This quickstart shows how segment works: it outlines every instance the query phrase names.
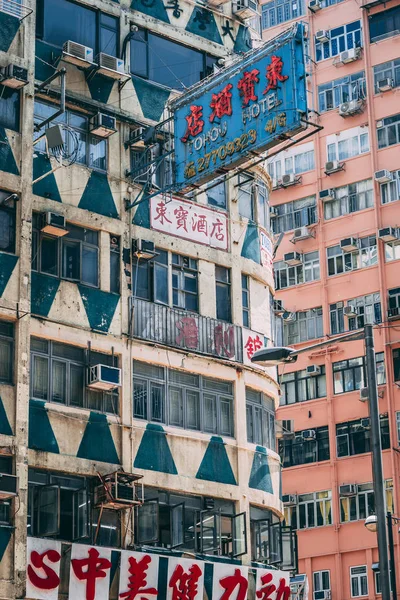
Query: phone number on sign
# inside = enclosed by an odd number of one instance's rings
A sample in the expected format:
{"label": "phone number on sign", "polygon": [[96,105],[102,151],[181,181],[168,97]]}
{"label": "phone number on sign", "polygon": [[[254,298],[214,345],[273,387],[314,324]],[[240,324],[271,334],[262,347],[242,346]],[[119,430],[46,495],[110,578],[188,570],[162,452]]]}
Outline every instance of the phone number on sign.
{"label": "phone number on sign", "polygon": [[186,179],[194,177],[197,173],[201,173],[209,168],[210,164],[215,165],[218,159],[224,161],[227,156],[231,156],[236,153],[240,153],[250,145],[255,143],[257,138],[257,131],[254,129],[250,129],[248,133],[244,133],[240,137],[236,138],[232,141],[222,145],[194,161],[189,161],[185,168],[184,175]]}

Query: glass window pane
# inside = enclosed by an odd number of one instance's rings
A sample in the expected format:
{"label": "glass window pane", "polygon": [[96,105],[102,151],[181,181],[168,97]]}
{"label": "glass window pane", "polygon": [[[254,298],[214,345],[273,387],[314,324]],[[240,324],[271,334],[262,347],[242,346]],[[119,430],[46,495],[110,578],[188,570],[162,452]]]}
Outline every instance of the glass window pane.
{"label": "glass window pane", "polygon": [[83,406],[84,390],[84,382],[85,378],[84,373],[84,367],[82,366],[70,364],[70,405],[77,406]]}
{"label": "glass window pane", "polygon": [[98,250],[83,245],[82,250],[82,282],[95,286],[99,285],[98,284]]}
{"label": "glass window pane", "polygon": [[52,390],[51,401],[57,402],[66,403],[66,383],[67,367],[67,363],[62,362],[54,360],[52,362]]}
{"label": "glass window pane", "polygon": [[43,357],[37,356],[33,356],[32,383],[32,394],[34,398],[46,400],[48,399],[48,359]]}

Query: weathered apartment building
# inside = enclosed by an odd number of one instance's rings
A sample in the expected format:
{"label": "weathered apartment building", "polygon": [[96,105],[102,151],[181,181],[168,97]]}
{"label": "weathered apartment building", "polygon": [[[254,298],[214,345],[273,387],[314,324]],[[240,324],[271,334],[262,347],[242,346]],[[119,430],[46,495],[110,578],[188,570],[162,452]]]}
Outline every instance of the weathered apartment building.
{"label": "weathered apartment building", "polygon": [[[204,5],[187,0],[36,0],[0,0],[0,473],[0,598],[122,598],[138,593],[172,597],[166,583],[171,563],[183,557],[205,560],[204,590],[209,599],[223,595],[216,575],[243,577],[246,565],[290,565],[291,532],[281,526],[280,459],[275,450],[275,405],[279,402],[275,371],[256,367],[249,362],[254,349],[271,340],[272,268],[261,260],[260,239],[269,239],[269,175],[260,167],[185,199],[159,195],[133,206],[146,182],[162,188],[167,171],[147,165],[166,139],[148,128],[166,120],[168,100],[214,71],[213,66],[226,56],[249,51],[254,36],[243,18],[252,14],[229,3]],[[123,549],[153,552],[151,567],[127,554]],[[134,588],[134,564],[148,577]],[[124,475],[103,479],[117,470]]]}

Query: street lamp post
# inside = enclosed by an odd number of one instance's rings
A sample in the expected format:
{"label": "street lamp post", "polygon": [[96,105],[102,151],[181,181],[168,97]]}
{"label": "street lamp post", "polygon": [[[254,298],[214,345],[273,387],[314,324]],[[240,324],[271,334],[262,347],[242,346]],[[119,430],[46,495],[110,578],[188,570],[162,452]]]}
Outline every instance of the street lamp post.
{"label": "street lamp post", "polygon": [[368,324],[364,326],[364,331],[359,331],[334,338],[301,349],[275,347],[262,349],[255,352],[252,358],[252,362],[267,366],[272,366],[284,363],[296,362],[298,354],[335,343],[359,339],[364,339],[366,353],[365,357],[371,429],[371,447],[374,495],[375,499],[379,562],[382,600],[390,600],[389,568],[384,489],[379,417],[378,400],[373,331],[372,325]]}
{"label": "street lamp post", "polygon": [[[396,568],[395,559],[394,549],[393,534],[393,524],[398,524],[400,520],[398,517],[393,516],[389,510],[386,515],[387,522],[388,538],[389,551],[390,563],[390,581],[392,593],[393,600],[397,600]],[[376,533],[378,528],[377,523],[377,518],[375,514],[371,514],[365,521],[364,524],[367,529],[371,532]]]}

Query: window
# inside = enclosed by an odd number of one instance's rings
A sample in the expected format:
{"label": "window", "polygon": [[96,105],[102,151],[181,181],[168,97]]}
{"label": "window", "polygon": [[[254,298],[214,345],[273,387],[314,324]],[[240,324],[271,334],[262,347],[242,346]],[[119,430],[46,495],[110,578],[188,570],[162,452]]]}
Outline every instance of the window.
{"label": "window", "polygon": [[80,541],[88,543],[94,543],[97,527],[98,527],[96,545],[112,547],[120,547],[120,530],[119,515],[117,511],[104,509],[102,517],[98,528],[99,510],[94,507],[94,490],[99,484],[99,479],[68,475],[63,473],[42,471],[29,468],[28,473],[28,535],[39,537],[54,538],[66,541]]}
{"label": "window", "polygon": [[315,439],[309,440],[305,440],[303,436],[303,432],[296,432],[294,439],[287,439],[279,440],[279,451],[284,468],[294,466],[322,461],[330,459],[329,438],[328,426],[314,428],[315,434]]}
{"label": "window", "polygon": [[334,200],[324,202],[324,216],[326,220],[338,217],[369,208],[373,206],[373,184],[372,179],[366,180],[340,187],[335,189],[335,196]]}
{"label": "window", "polygon": [[119,22],[118,18],[88,8],[77,3],[66,0],[39,0],[37,12],[38,16],[36,36],[49,44],[62,48],[66,41],[71,40],[89,47],[93,49],[95,54],[102,52],[114,56],[118,56],[119,47]]}
{"label": "window", "polygon": [[12,384],[13,380],[13,372],[14,350],[14,326],[12,322],[0,321],[0,383]]}
{"label": "window", "polygon": [[313,224],[317,222],[317,214],[316,199],[314,195],[303,199],[274,206],[278,215],[272,220],[272,228],[274,233],[286,232],[302,226],[305,226]]}
{"label": "window", "polygon": [[[330,328],[333,335],[344,332],[347,330],[351,331],[362,328],[367,323],[373,324],[382,322],[382,318],[380,297],[380,293],[375,293],[349,300],[345,303],[341,301],[330,305]],[[356,308],[357,316],[345,317],[343,311],[345,304],[354,306]]]}
{"label": "window", "polygon": [[275,439],[275,407],[273,398],[267,395],[247,387],[246,388],[246,410],[247,438],[248,442],[269,448],[275,450],[276,446]]}
{"label": "window", "polygon": [[285,522],[295,529],[303,529],[332,525],[332,509],[331,490],[327,491],[315,492],[298,495],[297,506],[287,506],[284,508],[285,518]]}
{"label": "window", "polygon": [[355,567],[350,567],[350,574],[351,598],[364,596],[368,596],[368,589],[367,566],[357,566]]}
{"label": "window", "polygon": [[385,243],[385,261],[388,262],[395,260],[399,260],[400,258],[400,244],[393,242],[388,242],[390,243]]}
{"label": "window", "polygon": [[12,197],[12,193],[0,190],[0,251],[10,253],[15,253],[16,216],[16,202]]}
{"label": "window", "polygon": [[290,266],[283,261],[276,261],[274,265],[275,290],[284,289],[293,286],[317,280],[320,278],[320,273],[319,252],[315,251],[303,255],[302,259],[303,261],[301,265],[295,266]]}
{"label": "window", "polygon": [[34,337],[31,340],[31,397],[35,399],[44,400],[48,402],[55,402],[73,407],[82,408],[115,414],[119,414],[118,392],[104,392],[90,389],[86,386],[87,366],[98,364],[104,364],[110,366],[118,366],[118,358],[92,351],[89,353],[82,348]]}
{"label": "window", "polygon": [[[343,457],[357,455],[371,451],[370,442],[370,428],[369,419],[365,418],[336,425],[336,434],[337,454],[338,458]],[[380,427],[382,450],[390,448],[389,426],[388,417],[380,414]]]}
{"label": "window", "polygon": [[360,128],[358,134],[352,135],[346,134],[346,137],[342,134],[327,137],[327,161],[333,161],[337,160],[342,161],[357,156],[364,153],[369,152],[369,136],[367,128]]}
{"label": "window", "polygon": [[198,312],[198,283],[197,260],[184,256],[172,253],[172,284],[173,306],[194,312]]}
{"label": "window", "polygon": [[41,232],[41,214],[33,213],[32,253],[32,270],[72,281],[79,282],[98,288],[99,270],[99,264],[98,232],[78,227],[69,223],[67,224],[68,234],[60,238],[54,237]]}
{"label": "window", "polygon": [[330,571],[326,570],[320,571],[313,572],[313,592],[326,591],[330,591],[331,587],[330,580]]}
{"label": "window", "polygon": [[227,209],[226,183],[224,179],[222,181],[206,190],[207,199],[207,203],[212,206],[223,209]]}
{"label": "window", "polygon": [[[373,484],[371,483],[362,484],[356,485],[356,492],[352,495],[348,495],[340,496],[339,500],[340,508],[340,516],[341,522],[348,522],[365,519],[369,516],[375,513],[375,506]],[[393,512],[393,479],[385,480],[386,509]]]}
{"label": "window", "polygon": [[392,116],[385,118],[377,122],[377,129],[378,149],[384,148],[390,146],[400,143],[400,113]]}
{"label": "window", "polygon": [[[339,394],[361,389],[366,386],[365,363],[365,356],[354,358],[333,363],[334,393]],[[380,352],[375,354],[376,364],[377,385],[381,385],[385,384],[386,380],[384,361],[384,353]]]}
{"label": "window", "polygon": [[[379,563],[375,563],[371,566],[374,571],[374,575],[375,591],[376,595],[378,595],[382,594],[380,578],[380,573],[379,569],[377,572],[376,568],[379,568]],[[392,592],[392,589],[391,570],[389,570],[390,578],[390,589]]]}
{"label": "window", "polygon": [[[14,525],[13,520],[13,504],[11,499],[9,499],[0,501],[0,527],[5,526],[5,527]],[[0,456],[0,473],[4,474],[13,475],[13,462],[12,457],[8,456]]]}
{"label": "window", "polygon": [[391,182],[388,182],[380,185],[381,200],[382,204],[385,204],[396,201],[400,199],[400,171],[395,171],[391,173],[393,178]]}
{"label": "window", "polygon": [[[96,137],[89,133],[89,118],[83,114],[66,110],[64,113],[48,124],[46,128],[51,127],[57,124],[65,125],[72,129],[76,135],[79,141],[79,147],[76,162],[103,172],[107,170],[107,153],[108,143],[106,139]],[[34,109],[34,124],[38,124],[57,112],[58,106],[46,104],[35,100]],[[64,141],[67,152],[72,152],[75,142],[71,134],[63,130]],[[43,140],[35,144],[35,151],[45,152],[45,141]],[[44,134],[42,129],[36,136],[37,138]]]}
{"label": "window", "polygon": [[269,303],[271,340],[275,346],[283,346],[283,322],[282,317],[276,314],[275,307],[275,301],[274,297],[269,290]]}
{"label": "window", "polygon": [[304,370],[282,374],[279,378],[280,385],[282,394],[280,400],[280,405],[282,406],[324,397],[326,396],[326,381],[325,366],[321,365],[319,375],[310,375]]}
{"label": "window", "polygon": [[261,179],[255,178],[251,173],[238,174],[238,182],[236,186],[239,205],[239,214],[243,217],[258,222],[263,228],[269,229],[269,199],[267,187]]}
{"label": "window", "polygon": [[152,422],[168,424],[172,426],[218,434],[226,436],[233,436],[233,391],[232,384],[226,381],[210,379],[196,374],[170,369],[137,361],[133,361],[134,374],[133,383],[133,410],[134,418],[142,419]]}
{"label": "window", "polygon": [[20,127],[20,93],[19,91],[0,84],[0,126],[4,127],[4,128],[13,130],[18,132]]}
{"label": "window", "polygon": [[249,328],[250,326],[250,299],[249,280],[249,276],[242,274],[241,278],[242,282],[242,316],[243,326]]}
{"label": "window", "polygon": [[329,40],[326,42],[315,41],[316,62],[336,56],[341,52],[347,50],[357,47],[362,47],[361,20],[356,21],[330,30]]}
{"label": "window", "polygon": [[358,239],[358,250],[354,252],[344,252],[339,245],[327,248],[328,268],[328,276],[332,276],[359,269],[376,265],[378,261],[376,239],[376,235]]}
{"label": "window", "polygon": [[323,315],[322,308],[318,307],[302,312],[297,312],[295,320],[291,322],[284,322],[283,331],[284,329],[284,341],[285,345],[290,345],[322,337],[323,335]]}
{"label": "window", "polygon": [[373,67],[374,79],[375,85],[375,89],[376,93],[380,93],[378,86],[378,82],[384,80],[388,79],[392,80],[393,87],[400,87],[400,58],[397,59],[380,64]]}
{"label": "window", "polygon": [[305,7],[304,9],[305,1],[303,0],[274,0],[263,5],[262,6],[262,29],[267,29],[273,27],[282,23],[302,16],[305,12]]}
{"label": "window", "polygon": [[[293,174],[297,175],[315,169],[314,156],[314,149],[309,150],[290,155],[286,152],[278,155],[275,159],[268,163],[268,171],[272,179],[278,181],[282,178],[283,175]],[[307,147],[307,144],[303,145]]]}
{"label": "window", "polygon": [[213,65],[217,59],[205,53],[160,36],[140,27],[130,40],[130,66],[132,74],[145,78],[168,87],[180,90],[185,89],[205,78],[213,72]]}
{"label": "window", "polygon": [[394,379],[396,382],[400,381],[400,348],[395,348],[397,349],[393,349],[393,361],[394,375]]}
{"label": "window", "polygon": [[361,71],[332,81],[319,86],[318,87],[319,109],[321,113],[331,110],[337,107],[341,104],[353,100],[365,99],[367,95],[365,77],[365,72]]}
{"label": "window", "polygon": [[369,16],[369,21],[370,41],[372,43],[400,34],[400,7],[397,6]]}
{"label": "window", "polygon": [[231,273],[230,269],[216,265],[215,267],[216,287],[216,318],[222,320],[231,322],[232,318],[231,309]]}
{"label": "window", "polygon": [[120,291],[120,237],[118,236],[110,235],[110,291],[119,295]]}

